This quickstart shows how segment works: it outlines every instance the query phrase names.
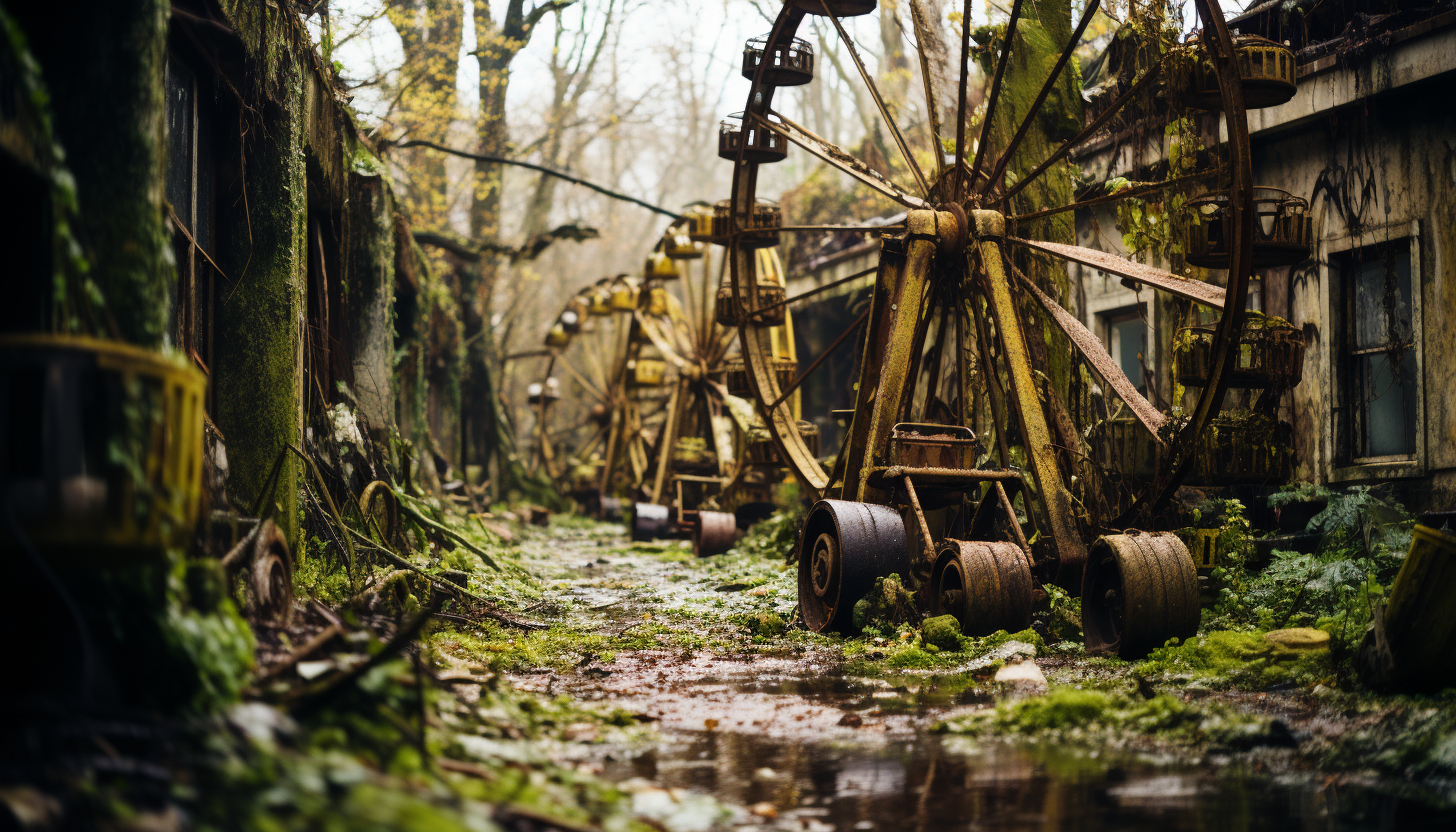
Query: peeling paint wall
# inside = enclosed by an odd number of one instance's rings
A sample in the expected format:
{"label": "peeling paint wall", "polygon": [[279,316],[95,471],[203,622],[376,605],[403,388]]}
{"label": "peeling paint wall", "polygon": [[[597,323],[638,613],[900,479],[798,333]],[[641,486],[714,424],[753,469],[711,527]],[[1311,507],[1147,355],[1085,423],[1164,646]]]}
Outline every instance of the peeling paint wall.
{"label": "peeling paint wall", "polygon": [[[1311,260],[1291,268],[1261,270],[1264,311],[1286,318],[1304,330],[1308,343],[1303,378],[1283,412],[1295,427],[1297,478],[1323,482],[1398,481],[1410,506],[1421,510],[1456,506],[1456,398],[1448,394],[1456,374],[1456,259],[1456,113],[1446,102],[1456,99],[1456,27],[1448,26],[1371,50],[1346,66],[1329,59],[1304,67],[1295,99],[1278,107],[1249,112],[1254,185],[1279,187],[1310,200],[1316,249]],[[1340,354],[1332,338],[1344,315],[1333,282],[1341,250],[1408,236],[1412,228],[1419,229],[1419,375],[1422,405],[1417,427],[1420,440],[1414,460],[1340,467],[1332,412],[1338,404],[1334,364]],[[1128,145],[1097,147],[1078,162],[1100,180],[1137,171]],[[1079,213],[1079,242],[1093,247],[1115,249],[1091,239],[1118,239],[1106,211]],[[1104,294],[1103,279],[1083,274],[1082,287],[1089,304]],[[1157,340],[1163,345],[1170,333],[1166,328]]]}

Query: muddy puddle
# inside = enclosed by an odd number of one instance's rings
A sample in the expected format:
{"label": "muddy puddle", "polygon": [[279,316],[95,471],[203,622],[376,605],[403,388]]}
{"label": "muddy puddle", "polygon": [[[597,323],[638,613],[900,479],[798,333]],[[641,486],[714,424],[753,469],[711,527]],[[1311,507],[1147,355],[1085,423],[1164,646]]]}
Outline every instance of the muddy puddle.
{"label": "muddy puddle", "polygon": [[1372,830],[1451,829],[1452,819],[1419,803],[1354,787],[1334,787],[1303,778],[1280,780],[1216,765],[1190,766],[1137,756],[1104,758],[1084,750],[1028,748],[996,743],[974,743],[924,732],[870,744],[833,739],[810,740],[744,732],[664,732],[662,743],[606,765],[606,775],[616,780],[649,779],[669,791],[686,790],[709,794],[727,804],[751,808],[734,819],[739,826],[807,832],[959,830]]}
{"label": "muddy puddle", "polygon": [[691,611],[645,649],[620,650],[609,658],[586,654],[565,674],[542,669],[512,676],[518,688],[625,707],[655,725],[652,741],[590,753],[605,775],[633,792],[637,811],[671,832],[756,829],[802,832],[922,832],[926,830],[1381,830],[1456,829],[1453,814],[1358,777],[1311,774],[1277,750],[1266,760],[1179,757],[1123,750],[977,740],[935,732],[936,723],[995,703],[983,686],[908,672],[891,680],[848,675],[842,655],[823,644],[783,642],[753,649],[738,636],[697,644],[677,636],[721,633],[732,614],[779,602],[792,617],[792,586],[770,569],[741,561],[693,562],[620,551],[621,541],[604,538],[540,553],[553,567],[557,588],[573,596],[572,625],[586,632],[622,632],[671,608]]}
{"label": "muddy puddle", "polygon": [[[974,705],[944,706],[878,680],[790,671],[791,659],[749,667],[719,658],[666,664],[668,682],[659,687],[641,675],[599,679],[602,693],[654,714],[659,726],[658,742],[608,758],[603,774],[620,782],[650,782],[673,795],[708,794],[734,809],[731,820],[716,827],[807,832],[921,832],[925,830],[1399,830],[1456,828],[1453,815],[1359,782],[1290,772],[1287,761],[1270,766],[1279,775],[1217,757],[1197,759],[1083,747],[990,742],[936,733],[934,724]],[[710,828],[706,815],[697,821],[686,803],[671,825],[676,832]]]}

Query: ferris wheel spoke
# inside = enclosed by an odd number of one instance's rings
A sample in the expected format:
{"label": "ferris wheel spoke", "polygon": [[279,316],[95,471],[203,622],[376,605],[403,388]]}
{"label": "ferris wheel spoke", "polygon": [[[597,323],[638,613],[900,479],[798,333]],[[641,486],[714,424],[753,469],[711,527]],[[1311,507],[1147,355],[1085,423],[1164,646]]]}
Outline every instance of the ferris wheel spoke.
{"label": "ferris wheel spoke", "polygon": [[853,41],[843,27],[839,20],[830,10],[827,0],[819,0],[826,15],[836,30],[840,39],[857,68],[881,116],[888,128],[918,185],[923,196],[929,194],[929,184],[909,148],[904,137],[889,111],[878,89],[858,53]]}
{"label": "ferris wheel spoke", "polygon": [[947,335],[950,328],[949,316],[937,307],[935,339],[931,348],[927,355],[931,362],[926,375],[926,388],[921,421],[931,421],[928,417],[939,394],[939,387],[943,371]]}
{"label": "ferris wheel spoke", "polygon": [[1159,60],[1126,91],[1116,99],[1098,116],[1080,132],[1062,144],[1055,152],[997,199],[997,203],[1003,203],[1009,200],[1044,173],[1052,165],[1064,157],[1074,148],[1096,133],[1130,101],[1160,76],[1164,60]]}
{"label": "ferris wheel spoke", "polygon": [[1009,443],[1005,434],[1008,417],[1003,404],[1004,394],[990,351],[990,335],[987,330],[982,297],[967,284],[964,289],[960,304],[960,314],[970,319],[973,325],[977,344],[976,355],[984,380],[986,397],[989,401],[992,429],[995,436],[999,465],[1003,468],[1010,464]]}
{"label": "ferris wheel spoke", "polygon": [[868,320],[869,310],[867,309],[847,328],[817,357],[811,362],[809,366],[790,382],[780,394],[766,409],[772,411],[788,399],[804,380],[814,372],[851,336]]}
{"label": "ferris wheel spoke", "polygon": [[867,164],[825,139],[816,135],[777,112],[770,113],[783,122],[780,123],[750,111],[749,116],[758,126],[776,133],[807,151],[832,167],[836,168],[886,197],[908,208],[925,208],[930,206],[923,199],[914,196],[876,171]]}
{"label": "ferris wheel spoke", "polygon": [[945,43],[941,39],[939,29],[930,23],[935,10],[927,10],[924,5],[925,0],[911,0],[910,7],[913,27],[918,45],[917,56],[920,63],[927,108],[928,127],[934,147],[937,171],[943,175],[946,168],[942,134],[943,126],[939,95],[947,84],[948,55]]}
{"label": "ferris wheel spoke", "polygon": [[1079,246],[1041,241],[1034,241],[1008,236],[1007,241],[1101,270],[1138,283],[1143,283],[1191,301],[1220,310],[1225,306],[1225,290],[1213,285],[1181,276],[1099,250]]}
{"label": "ferris wheel spoke", "polygon": [[1122,201],[1126,199],[1139,198],[1173,187],[1222,175],[1226,172],[1222,167],[1188,174],[1159,182],[1139,183],[1139,187],[1129,187],[1113,193],[1104,194],[1064,205],[1047,208],[1025,214],[1007,216],[1008,220],[1014,222],[1024,222],[1044,217],[1078,210],[1096,205]]}
{"label": "ferris wheel spoke", "polygon": [[592,437],[574,453],[580,462],[589,459],[591,454],[603,440],[607,431],[606,427],[599,427]]}
{"label": "ferris wheel spoke", "polygon": [[773,310],[779,307],[793,304],[854,281],[862,279],[877,272],[879,267],[877,265],[798,294],[759,308],[755,311],[760,314]]}
{"label": "ferris wheel spoke", "polygon": [[[1086,7],[1077,27],[1057,60],[1034,101],[1024,116],[1017,130],[999,158],[984,186],[989,190],[1000,180],[1032,123],[1039,115],[1042,106],[1067,64],[1099,7],[1099,0],[1088,0]],[[987,119],[985,123],[989,128],[991,120]],[[1009,39],[1005,47],[1009,51]]]}
{"label": "ferris wheel spoke", "polygon": [[661,352],[666,359],[680,369],[685,368],[689,362],[680,355],[676,345],[671,343],[663,333],[657,322],[650,316],[644,314],[639,310],[634,313],[641,328],[655,347]]}
{"label": "ferris wheel spoke", "polygon": [[[986,112],[982,122],[976,153],[971,167],[972,185],[984,159],[992,122],[998,100],[1002,81],[1019,20],[1022,0],[1015,0],[1011,9],[1007,28],[987,99]],[[960,136],[964,136],[964,126],[969,114],[965,112],[966,107],[965,92],[965,80],[968,58],[968,34],[963,42],[963,56]],[[971,2],[967,0],[963,22],[968,31]],[[962,158],[959,146],[962,142],[958,140],[958,162]]]}
{"label": "ferris wheel spoke", "polygon": [[1077,319],[1046,294],[1031,280],[1012,265],[1012,271],[1016,278],[1041,304],[1093,370],[1107,382],[1159,444],[1164,444],[1158,433],[1168,419],[1144,398],[1106,351],[1101,342]]}
{"label": "ferris wheel spoke", "polygon": [[[694,311],[699,308],[690,269],[684,265],[682,269],[683,273],[682,288],[684,295],[685,312],[680,308],[679,312],[684,322],[692,352],[699,352],[702,344],[702,333]],[[706,283],[702,289],[707,290]]]}
{"label": "ferris wheel spoke", "polygon": [[665,337],[670,334],[674,339],[674,349],[680,355],[690,357],[696,355],[694,340],[691,336],[692,328],[687,315],[679,299],[669,293],[667,297],[667,311],[666,322],[659,328],[665,331]]}
{"label": "ferris wheel spoke", "polygon": [[558,361],[589,394],[603,404],[609,404],[608,397],[593,384],[576,368],[562,356],[557,355],[555,360]]}

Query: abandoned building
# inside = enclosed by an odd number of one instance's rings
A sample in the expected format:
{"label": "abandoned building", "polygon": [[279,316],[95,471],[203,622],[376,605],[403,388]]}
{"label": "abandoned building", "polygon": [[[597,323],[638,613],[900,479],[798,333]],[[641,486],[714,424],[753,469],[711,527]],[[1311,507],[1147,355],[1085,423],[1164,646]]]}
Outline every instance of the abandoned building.
{"label": "abandoned building", "polygon": [[[1248,307],[1287,320],[1303,332],[1306,350],[1302,380],[1282,403],[1281,417],[1294,428],[1294,478],[1327,484],[1399,480],[1413,507],[1448,506],[1456,495],[1456,413],[1444,392],[1454,371],[1447,315],[1456,311],[1451,254],[1456,226],[1451,207],[1456,201],[1456,119],[1448,107],[1431,105],[1451,98],[1456,72],[1456,11],[1439,3],[1427,9],[1367,14],[1362,3],[1333,4],[1297,20],[1286,18],[1278,3],[1265,2],[1229,21],[1232,31],[1287,43],[1297,55],[1298,86],[1292,101],[1248,112],[1255,187],[1279,189],[1307,200],[1312,222],[1312,257],[1293,266],[1256,270]],[[1129,377],[1141,385],[1151,371],[1165,402],[1172,394],[1171,347],[1181,322],[1168,307],[1093,269],[1074,265],[1085,324],[1102,338]],[[1134,178],[1163,162],[1162,144],[1135,146],[1123,134],[1091,143],[1072,155],[1092,181],[1090,192],[1116,177]],[[1114,208],[1098,206],[1078,213],[1079,244],[1125,252]]]}
{"label": "abandoned building", "polygon": [[[1446,506],[1456,499],[1456,407],[1444,391],[1456,368],[1447,314],[1456,313],[1451,252],[1456,240],[1456,116],[1445,104],[1456,89],[1456,14],[1448,4],[1369,13],[1370,3],[1323,4],[1308,16],[1289,18],[1279,3],[1264,2],[1228,22],[1232,31],[1287,43],[1297,56],[1298,87],[1293,99],[1279,106],[1248,111],[1255,186],[1281,189],[1309,202],[1314,244],[1311,258],[1293,266],[1255,270],[1248,307],[1290,321],[1303,332],[1306,349],[1302,382],[1282,398],[1279,417],[1293,426],[1292,464],[1288,479],[1331,484],[1394,481],[1414,509]],[[1176,303],[1087,266],[1070,263],[1072,305],[1136,386],[1166,407],[1174,398],[1173,344],[1179,329],[1188,324]],[[1150,140],[1132,128],[1093,138],[1070,155],[1085,177],[1078,200],[1104,193],[1112,180],[1158,179],[1166,167],[1167,138],[1160,128]],[[790,266],[790,296],[831,284],[875,267],[880,243],[861,235],[844,235],[820,255]],[[825,292],[804,307],[800,354],[818,354],[859,311],[851,309],[873,280],[873,273]],[[855,373],[853,350],[843,349],[832,358],[824,374],[804,382],[806,413],[852,406],[840,380]],[[1077,244],[1126,255],[1115,204],[1081,208],[1076,213]],[[822,418],[820,427],[830,448],[841,426]],[[1089,76],[1086,97],[1095,97],[1097,79]],[[1170,265],[1153,254],[1148,262]]]}
{"label": "abandoned building", "polygon": [[[458,318],[437,307],[451,296],[431,289],[431,272],[392,196],[377,149],[363,135],[333,69],[319,56],[296,9],[263,0],[133,0],[71,5],[6,1],[0,60],[0,192],[7,194],[0,231],[7,254],[3,332],[64,332],[181,352],[205,378],[205,419],[212,508],[246,510],[263,500],[276,462],[283,460],[274,495],[279,523],[297,545],[303,470],[285,445],[312,447],[341,493],[355,493],[397,458],[386,440],[395,427],[434,463],[432,435],[459,421]],[[444,336],[450,342],[430,360],[424,355]]]}

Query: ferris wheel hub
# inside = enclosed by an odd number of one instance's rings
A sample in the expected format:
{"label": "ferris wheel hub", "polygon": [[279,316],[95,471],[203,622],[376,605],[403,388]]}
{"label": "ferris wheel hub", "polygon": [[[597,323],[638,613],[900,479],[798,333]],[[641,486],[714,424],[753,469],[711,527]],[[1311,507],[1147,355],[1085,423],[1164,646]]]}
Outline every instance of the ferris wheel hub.
{"label": "ferris wheel hub", "polygon": [[908,237],[934,241],[937,251],[942,255],[953,255],[963,252],[969,240],[969,223],[963,208],[953,203],[938,205],[934,210],[918,209],[907,212],[906,227]]}
{"label": "ferris wheel hub", "polygon": [[1001,212],[985,209],[972,209],[971,214],[971,220],[974,226],[974,233],[977,238],[1000,238],[1005,236],[1005,217]]}

